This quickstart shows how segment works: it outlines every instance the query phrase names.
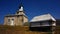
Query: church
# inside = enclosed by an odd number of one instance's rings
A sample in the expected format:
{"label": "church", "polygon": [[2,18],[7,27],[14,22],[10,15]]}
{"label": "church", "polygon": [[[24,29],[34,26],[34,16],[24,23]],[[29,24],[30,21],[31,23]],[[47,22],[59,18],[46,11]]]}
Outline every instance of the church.
{"label": "church", "polygon": [[16,14],[10,15],[6,15],[4,19],[4,25],[16,26],[20,25],[21,26],[22,26],[29,21],[28,20],[28,19],[24,12],[23,6],[21,5],[20,5],[18,10],[17,10]]}

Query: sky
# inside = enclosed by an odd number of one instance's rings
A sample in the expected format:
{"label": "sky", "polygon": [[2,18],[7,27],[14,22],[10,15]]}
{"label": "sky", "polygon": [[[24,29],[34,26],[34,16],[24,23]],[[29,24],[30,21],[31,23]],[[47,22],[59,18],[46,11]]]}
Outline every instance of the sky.
{"label": "sky", "polygon": [[49,13],[56,19],[60,19],[60,0],[21,0],[23,1],[19,0],[0,0],[0,24],[3,24],[4,22],[4,16],[8,14],[15,14],[16,13],[18,8],[19,8],[20,3],[22,2],[22,3],[24,7],[24,11],[27,16],[29,20],[30,21],[33,17],[38,16]]}

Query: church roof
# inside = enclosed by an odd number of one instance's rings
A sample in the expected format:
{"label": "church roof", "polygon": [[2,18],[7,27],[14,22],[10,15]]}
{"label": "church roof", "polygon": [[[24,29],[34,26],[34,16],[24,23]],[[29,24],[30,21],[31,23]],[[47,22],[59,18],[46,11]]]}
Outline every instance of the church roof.
{"label": "church roof", "polygon": [[30,22],[42,21],[46,20],[50,20],[57,21],[49,14],[45,14],[40,16],[35,16]]}
{"label": "church roof", "polygon": [[25,16],[27,19],[27,16],[25,15],[21,15],[13,14],[9,14],[4,17],[10,17],[21,16]]}

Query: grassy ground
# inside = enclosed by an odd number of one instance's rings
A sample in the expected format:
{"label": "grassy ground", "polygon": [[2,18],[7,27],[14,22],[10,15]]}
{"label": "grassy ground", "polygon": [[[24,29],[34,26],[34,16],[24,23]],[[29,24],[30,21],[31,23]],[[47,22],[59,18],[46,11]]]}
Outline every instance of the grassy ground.
{"label": "grassy ground", "polygon": [[[10,26],[4,25],[6,26],[0,25],[0,34],[51,34],[51,32],[40,32],[34,31],[30,31],[28,25],[27,27],[17,26]],[[60,32],[60,27],[56,27],[56,33],[54,34],[59,34]]]}

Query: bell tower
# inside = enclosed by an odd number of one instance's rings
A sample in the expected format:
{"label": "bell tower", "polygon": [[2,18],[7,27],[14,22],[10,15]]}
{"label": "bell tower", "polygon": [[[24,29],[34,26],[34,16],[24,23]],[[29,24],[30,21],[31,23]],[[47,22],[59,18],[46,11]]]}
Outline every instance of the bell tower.
{"label": "bell tower", "polygon": [[18,12],[17,10],[16,14],[19,15],[25,15],[24,12],[24,8],[22,4],[19,6]]}

